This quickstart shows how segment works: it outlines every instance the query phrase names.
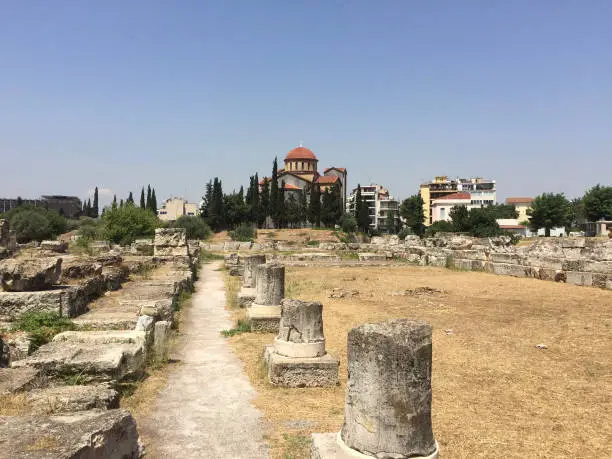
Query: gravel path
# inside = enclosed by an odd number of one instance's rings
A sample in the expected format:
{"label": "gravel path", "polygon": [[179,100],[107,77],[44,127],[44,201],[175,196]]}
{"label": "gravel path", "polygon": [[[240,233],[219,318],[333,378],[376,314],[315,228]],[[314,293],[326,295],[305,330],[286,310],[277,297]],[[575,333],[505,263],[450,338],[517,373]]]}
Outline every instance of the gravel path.
{"label": "gravel path", "polygon": [[153,444],[148,445],[150,457],[169,458],[268,458],[268,451],[263,439],[262,414],[248,402],[256,395],[242,369],[242,365],[219,332],[232,327],[228,312],[224,309],[225,299],[224,285],[219,263],[204,264],[192,298],[193,304],[187,309],[181,332],[181,338],[171,357],[181,361],[169,375],[167,387],[160,392],[155,406],[147,417],[139,420],[139,428]]}

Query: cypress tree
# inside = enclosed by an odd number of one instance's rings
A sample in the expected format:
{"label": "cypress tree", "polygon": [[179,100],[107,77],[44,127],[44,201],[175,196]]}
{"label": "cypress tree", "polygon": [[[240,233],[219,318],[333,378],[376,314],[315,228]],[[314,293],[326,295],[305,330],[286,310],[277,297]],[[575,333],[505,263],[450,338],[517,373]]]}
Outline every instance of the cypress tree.
{"label": "cypress tree", "polygon": [[124,202],[122,198],[120,199],[119,208],[123,208],[124,206]]}
{"label": "cypress tree", "polygon": [[280,223],[280,206],[278,176],[278,171],[277,160],[276,156],[273,162],[273,166],[270,187],[270,191],[269,212],[272,219],[275,227],[278,227]]}
{"label": "cypress tree", "polygon": [[298,205],[299,213],[299,218],[297,222],[300,226],[307,223],[308,217],[308,203],[306,194],[306,190],[301,190],[299,197],[299,207]]}
{"label": "cypress tree", "polygon": [[357,186],[357,191],[355,197],[354,206],[353,211],[354,209],[354,216],[357,221],[361,212],[362,200],[361,187],[359,183]]}
{"label": "cypress tree", "polygon": [[309,219],[313,227],[320,227],[321,221],[321,196],[319,187],[315,184],[313,184],[310,194]]}
{"label": "cypress tree", "polygon": [[361,197],[360,201],[360,205],[359,214],[357,218],[358,227],[359,227],[361,231],[366,232],[369,230],[370,222],[368,204],[364,197]]}
{"label": "cypress tree", "polygon": [[270,213],[270,184],[268,179],[264,177],[264,182],[261,189],[260,198],[260,202],[259,223],[260,227],[264,227],[266,224],[266,220]]}
{"label": "cypress tree", "polygon": [[279,227],[282,228],[287,226],[287,212],[285,198],[285,183],[283,180],[279,189],[278,202],[278,215]]}
{"label": "cypress tree", "polygon": [[89,198],[87,202],[86,211],[86,215],[90,217],[92,216],[91,213],[92,215],[91,199]]}
{"label": "cypress tree", "polygon": [[202,218],[208,218],[210,215],[210,208],[212,200],[213,186],[213,181],[209,180],[205,187],[205,194],[203,197],[203,201],[201,210],[201,214]]}
{"label": "cypress tree", "polygon": [[140,203],[140,207],[141,209],[145,209],[146,208],[145,197],[144,191],[144,187],[143,186],[141,190]]}
{"label": "cypress tree", "polygon": [[152,202],[151,201],[151,188],[149,184],[147,187],[147,194],[146,199],[145,208],[150,210]]}
{"label": "cypress tree", "polygon": [[113,210],[117,209],[117,199],[115,194],[112,202],[112,208]]}
{"label": "cypress tree", "polygon": [[93,203],[93,206],[91,211],[92,215],[90,215],[94,218],[98,218],[99,214],[99,196],[98,187],[95,187]]}
{"label": "cypress tree", "polygon": [[130,191],[129,195],[126,201],[126,204],[133,205],[134,205],[134,201],[132,192]]}
{"label": "cypress tree", "polygon": [[155,189],[153,187],[151,197],[151,209],[150,209],[156,216],[157,214],[157,202]]}

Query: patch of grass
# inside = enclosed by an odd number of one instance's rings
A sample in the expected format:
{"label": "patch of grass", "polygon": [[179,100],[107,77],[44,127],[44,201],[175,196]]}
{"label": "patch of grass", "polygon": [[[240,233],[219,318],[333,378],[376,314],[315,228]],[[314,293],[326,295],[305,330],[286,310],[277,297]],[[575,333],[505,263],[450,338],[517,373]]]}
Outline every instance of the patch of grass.
{"label": "patch of grass", "polygon": [[284,451],[283,459],[301,459],[310,457],[310,451],[312,440],[311,442],[311,437],[297,434],[285,433],[282,435],[283,441],[282,447]]}
{"label": "patch of grass", "polygon": [[224,337],[231,337],[243,333],[247,333],[251,331],[250,324],[245,320],[239,319],[235,328],[230,329],[226,330],[222,330],[221,333]]}
{"label": "patch of grass", "polygon": [[321,241],[311,240],[307,242],[306,245],[312,247],[319,247]]}
{"label": "patch of grass", "polygon": [[84,372],[79,372],[81,373],[66,375],[61,378],[65,385],[71,385],[69,386],[80,385],[85,385],[88,383],[88,379],[85,375]]}
{"label": "patch of grass", "polygon": [[200,250],[199,257],[199,261],[202,263],[209,263],[213,261],[219,260],[223,260],[224,259],[223,255],[203,250]]}
{"label": "patch of grass", "polygon": [[55,312],[30,312],[21,315],[15,323],[13,330],[19,330],[27,332],[31,341],[31,346],[34,350],[47,343],[57,334],[61,332],[76,329],[75,324],[69,319],[61,316]]}
{"label": "patch of grass", "polygon": [[344,252],[340,252],[339,255],[343,260],[359,260],[359,255],[357,252],[347,251],[342,251]]}
{"label": "patch of grass", "polygon": [[239,309],[238,299],[237,295],[240,290],[242,282],[241,277],[237,276],[231,276],[228,274],[226,274],[225,284],[226,290],[226,308],[232,310]]}
{"label": "patch of grass", "polygon": [[152,275],[152,271],[154,270],[154,266],[151,264],[146,262],[139,265],[137,270],[135,274],[145,280],[150,280]]}
{"label": "patch of grass", "polygon": [[30,405],[27,399],[27,395],[24,393],[14,393],[0,396],[0,416],[14,416],[23,415],[28,413],[30,409]]}

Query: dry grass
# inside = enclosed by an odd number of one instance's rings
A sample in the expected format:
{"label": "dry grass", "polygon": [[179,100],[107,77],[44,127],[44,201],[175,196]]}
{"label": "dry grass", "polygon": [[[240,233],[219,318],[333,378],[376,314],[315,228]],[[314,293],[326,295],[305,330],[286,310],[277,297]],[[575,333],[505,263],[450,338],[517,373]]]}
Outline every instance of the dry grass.
{"label": "dry grass", "polygon": [[[338,431],[342,425],[346,375],[346,338],[348,330],[363,323],[403,317],[424,319],[433,325],[433,416],[434,432],[445,458],[486,457],[608,457],[612,442],[612,341],[612,292],[530,279],[520,279],[483,273],[403,266],[399,267],[318,268],[287,268],[287,296],[321,301],[324,305],[324,321],[328,352],[340,359],[341,386],[327,389],[286,389],[272,387],[265,381],[260,359],[263,346],[273,340],[272,334],[242,334],[229,339],[233,349],[244,362],[246,370],[259,395],[254,404],[264,412],[273,429],[269,437],[272,458],[309,457],[309,452],[294,453],[291,439],[315,432]],[[442,290],[440,294],[399,296],[391,293],[426,286]],[[350,298],[328,299],[330,290],[337,287],[359,291],[359,295]],[[538,343],[547,344],[548,350],[536,349]]]}
{"label": "dry grass", "polygon": [[0,416],[15,416],[28,414],[31,410],[31,406],[29,402],[25,393],[14,393],[0,396]]}

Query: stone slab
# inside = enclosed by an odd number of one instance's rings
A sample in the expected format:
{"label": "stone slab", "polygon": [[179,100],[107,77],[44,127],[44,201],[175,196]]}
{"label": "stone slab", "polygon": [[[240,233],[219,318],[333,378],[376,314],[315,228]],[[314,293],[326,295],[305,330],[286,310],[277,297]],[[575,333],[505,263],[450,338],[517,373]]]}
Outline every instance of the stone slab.
{"label": "stone slab", "polygon": [[75,379],[83,383],[131,380],[141,376],[145,366],[145,350],[143,344],[129,343],[114,343],[102,344],[98,342],[88,343],[64,341],[54,341],[41,347],[27,358],[12,363],[10,367],[15,368],[31,367],[42,372],[52,379],[65,382]]}
{"label": "stone slab", "polygon": [[334,386],[338,384],[338,375],[339,361],[328,354],[319,357],[309,358],[294,358],[282,356],[275,353],[272,345],[267,345],[264,350],[264,360],[266,364],[269,379],[271,383],[278,386],[299,388],[304,387],[323,387]]}
{"label": "stone slab", "polygon": [[94,409],[114,409],[119,408],[119,393],[104,383],[99,385],[79,385],[61,386],[38,389],[28,392],[27,396],[27,400],[30,405],[32,410],[31,414],[51,414],[73,412]]}
{"label": "stone slab", "polygon": [[52,459],[63,458],[83,459],[88,458],[129,459],[141,457],[141,449],[135,420],[127,410],[91,410],[76,413],[48,416],[0,416],[0,441],[3,457],[12,458]]}
{"label": "stone slab", "polygon": [[40,375],[38,370],[34,368],[25,367],[23,368],[0,368],[0,395],[6,395],[11,393],[29,390],[43,384],[44,380]]}
{"label": "stone slab", "polygon": [[[312,433],[311,459],[370,459],[374,456],[367,455],[355,450],[348,448],[341,439],[340,433]],[[428,456],[411,457],[411,459],[438,459],[439,455],[439,449],[436,444],[436,451]],[[392,456],[395,457],[402,459],[400,456]]]}

